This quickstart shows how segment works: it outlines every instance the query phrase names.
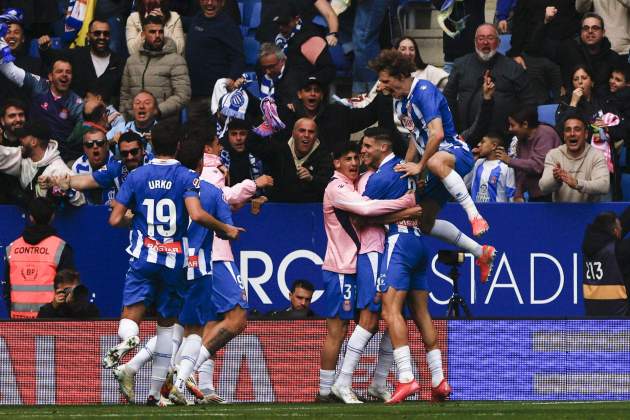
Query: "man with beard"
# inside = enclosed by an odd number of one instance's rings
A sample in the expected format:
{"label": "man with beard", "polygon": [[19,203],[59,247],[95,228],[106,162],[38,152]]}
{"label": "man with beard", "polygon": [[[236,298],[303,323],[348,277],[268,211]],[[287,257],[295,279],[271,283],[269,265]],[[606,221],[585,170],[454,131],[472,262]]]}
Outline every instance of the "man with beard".
{"label": "man with beard", "polygon": [[[67,167],[61,158],[58,149],[58,143],[50,138],[50,133],[45,123],[37,120],[28,122],[15,132],[20,142],[20,147],[12,147],[0,146],[0,171],[18,178],[23,195],[22,204],[27,205],[34,197],[45,197],[48,191],[37,183],[38,176],[61,176],[67,174],[71,174],[71,170]],[[70,189],[65,195],[72,205],[79,206],[85,203],[85,199],[82,194]]]}
{"label": "man with beard", "polygon": [[[44,177],[40,178],[40,183],[46,183],[57,186],[63,190],[73,189],[82,191],[87,190],[99,189],[111,191],[115,194],[131,171],[148,162],[153,157],[146,154],[143,145],[142,137],[136,133],[132,132],[126,132],[121,135],[118,143],[119,147],[120,160],[110,159],[106,165],[102,165],[99,169],[90,173],[70,176],[71,175],[55,178],[48,178]],[[113,195],[109,192],[107,205],[111,200]]]}
{"label": "man with beard", "polygon": [[455,60],[454,66],[443,93],[454,116],[458,132],[471,126],[475,120],[482,103],[482,85],[484,75],[488,69],[492,80],[496,85],[490,130],[502,131],[506,129],[508,114],[521,107],[536,105],[536,100],[528,77],[523,68],[514,61],[497,52],[500,41],[496,28],[490,24],[483,24],[478,27],[475,36],[475,51]]}
{"label": "man with beard", "polygon": [[[71,85],[72,90],[82,97],[85,96],[86,90],[91,87],[98,86],[106,93],[108,101],[111,97],[117,97],[120,91],[120,85],[125,62],[123,58],[109,49],[109,45],[111,33],[110,26],[105,20],[95,19],[90,22],[88,35],[89,46],[63,50],[55,50],[51,48],[52,42],[50,37],[44,36],[39,39],[39,45],[40,53],[45,62],[49,63],[55,59],[63,57],[71,63],[74,73]],[[114,99],[113,104],[118,102]]]}
{"label": "man with beard", "polygon": [[26,120],[26,106],[22,101],[15,99],[8,99],[0,109],[0,128],[2,136],[0,138],[0,144],[6,146],[11,146],[16,147],[20,145],[19,139],[18,139],[15,131],[23,126]]}
{"label": "man with beard", "polygon": [[[84,153],[80,158],[76,160],[72,166],[72,171],[76,174],[90,174],[99,170],[107,164],[115,161],[114,155],[110,152],[106,134],[100,127],[87,128],[87,130],[83,135],[82,143]],[[109,191],[97,190],[85,195],[89,204],[102,204],[113,199],[115,195],[115,191]]]}

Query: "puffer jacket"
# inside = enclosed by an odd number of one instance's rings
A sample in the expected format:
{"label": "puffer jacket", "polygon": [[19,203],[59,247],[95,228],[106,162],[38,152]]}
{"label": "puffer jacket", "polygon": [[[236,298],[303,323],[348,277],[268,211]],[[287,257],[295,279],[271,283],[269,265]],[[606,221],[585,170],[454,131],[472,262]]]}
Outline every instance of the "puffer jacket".
{"label": "puffer jacket", "polygon": [[138,53],[130,56],[127,61],[122,78],[120,105],[120,111],[129,116],[132,108],[133,97],[142,90],[146,90],[150,92],[157,98],[159,111],[162,119],[176,114],[190,101],[191,89],[187,66],[185,59],[177,53],[174,41],[169,38],[165,38],[165,44],[161,51],[148,50],[143,46]]}

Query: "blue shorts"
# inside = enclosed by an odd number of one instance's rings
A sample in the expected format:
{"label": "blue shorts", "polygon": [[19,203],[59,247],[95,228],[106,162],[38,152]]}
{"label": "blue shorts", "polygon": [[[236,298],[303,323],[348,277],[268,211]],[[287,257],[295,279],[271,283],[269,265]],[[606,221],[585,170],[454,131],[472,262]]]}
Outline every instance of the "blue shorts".
{"label": "blue shorts", "polygon": [[355,312],[356,278],[356,274],[345,274],[337,273],[326,270],[322,270],[323,281],[325,289],[323,297],[324,299],[324,307],[322,315],[327,318],[339,318],[343,320],[350,320],[354,319]]}
{"label": "blue shorts", "polygon": [[244,309],[249,309],[246,293],[242,284],[239,271],[234,263],[222,261],[213,263],[212,274],[190,281],[191,285],[178,321],[183,325],[204,325],[208,322],[220,320],[223,314],[240,305]]}
{"label": "blue shorts", "polygon": [[426,248],[423,238],[417,229],[413,229],[411,233],[397,233],[388,235],[382,261],[380,277],[383,278],[383,293],[390,287],[398,290],[428,290],[427,276],[426,274],[428,261]]}
{"label": "blue shorts", "polygon": [[[447,202],[451,200],[452,196],[444,186],[441,179],[432,173],[427,171],[424,188],[417,193],[417,201],[420,202],[424,199],[429,198],[437,202],[442,206]],[[470,172],[474,165],[474,158],[471,152],[467,149],[463,147],[456,147],[445,151],[455,156],[455,165],[454,169],[462,178]]]}
{"label": "blue shorts", "polygon": [[382,279],[379,276],[379,263],[383,255],[376,251],[363,254],[359,254],[357,260],[357,309],[367,309],[375,313],[381,312],[381,283]]}
{"label": "blue shorts", "polygon": [[123,289],[123,305],[128,306],[142,302],[147,307],[154,306],[158,314],[163,318],[177,317],[180,312],[189,286],[185,278],[185,270],[169,268],[165,266],[144,261],[131,257]]}

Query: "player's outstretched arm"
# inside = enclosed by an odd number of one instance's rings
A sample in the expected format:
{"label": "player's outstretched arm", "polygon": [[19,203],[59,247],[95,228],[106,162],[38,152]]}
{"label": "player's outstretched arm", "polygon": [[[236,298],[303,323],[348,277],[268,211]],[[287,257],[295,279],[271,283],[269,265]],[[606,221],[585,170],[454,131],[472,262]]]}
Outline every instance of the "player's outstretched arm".
{"label": "player's outstretched arm", "polygon": [[185,203],[189,216],[191,220],[213,230],[227,239],[237,239],[240,233],[245,231],[243,228],[237,227],[221,222],[205,211],[204,211],[198,198],[194,197],[186,197]]}
{"label": "player's outstretched arm", "polygon": [[418,206],[412,207],[392,213],[380,216],[363,218],[363,223],[371,224],[376,225],[380,225],[399,222],[399,221],[407,219],[419,219],[422,214],[422,207]]}
{"label": "player's outstretched arm", "polygon": [[109,220],[109,224],[114,227],[128,227],[128,220],[125,219],[125,215],[128,210],[126,206],[122,204],[115,200],[112,200],[112,211]]}
{"label": "player's outstretched arm", "polygon": [[415,196],[412,194],[406,194],[398,199],[390,200],[372,200],[348,188],[340,188],[334,190],[335,194],[333,201],[333,206],[337,208],[354,214],[360,216],[379,216],[414,206],[415,204]]}

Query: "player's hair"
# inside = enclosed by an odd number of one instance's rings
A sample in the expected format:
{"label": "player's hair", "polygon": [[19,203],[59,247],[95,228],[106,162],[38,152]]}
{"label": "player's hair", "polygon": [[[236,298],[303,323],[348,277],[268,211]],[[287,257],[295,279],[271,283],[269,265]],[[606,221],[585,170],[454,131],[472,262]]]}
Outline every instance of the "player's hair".
{"label": "player's hair", "polygon": [[506,137],[504,133],[497,131],[489,131],[484,137],[488,138],[489,140],[498,146],[503,147],[507,146],[506,145]]}
{"label": "player's hair", "polygon": [[290,289],[291,293],[295,293],[296,288],[301,288],[309,291],[314,292],[315,289],[312,283],[307,280],[302,279],[298,279],[293,282]]}
{"label": "player's hair", "polygon": [[332,155],[334,160],[339,159],[349,153],[353,152],[359,154],[359,148],[357,143],[349,141],[345,142],[339,143],[334,145]]}
{"label": "player's hair", "polygon": [[379,127],[370,127],[364,131],[364,138],[366,137],[373,138],[377,141],[382,143],[386,143],[393,144],[393,139],[390,130]]}
{"label": "player's hair", "polygon": [[28,213],[32,218],[36,225],[47,225],[50,223],[55,212],[55,207],[53,202],[46,198],[41,197],[37,197],[29,202],[28,207]]}
{"label": "player's hair", "polygon": [[179,160],[181,164],[190,169],[196,170],[200,163],[203,158],[204,144],[203,142],[192,139],[187,140],[189,141],[182,142],[179,150],[177,154],[177,160]]}
{"label": "player's hair", "polygon": [[412,73],[416,70],[415,65],[412,61],[409,60],[396,50],[391,49],[387,49],[381,51],[377,57],[368,63],[368,67],[378,73],[385,70],[391,77],[399,78],[410,77]]}
{"label": "player's hair", "polygon": [[518,124],[523,125],[526,121],[529,128],[534,128],[538,127],[539,123],[538,116],[538,112],[536,107],[524,107],[516,110],[509,115],[509,117],[516,121]]}
{"label": "player's hair", "polygon": [[583,15],[583,16],[580,22],[580,25],[583,25],[584,21],[588,18],[594,18],[598,20],[599,20],[602,30],[606,30],[605,29],[604,19],[599,14],[592,12],[588,12]]}
{"label": "player's hair", "polygon": [[0,116],[4,116],[6,112],[9,107],[13,107],[21,109],[27,114],[28,110],[28,108],[26,104],[21,100],[17,98],[8,98],[2,105],[0,109]]}
{"label": "player's hair", "polygon": [[168,156],[176,156],[178,145],[180,143],[181,137],[180,127],[178,123],[167,121],[160,121],[151,129],[151,141],[155,155]]}
{"label": "player's hair", "polygon": [[591,227],[599,231],[608,233],[612,234],[615,227],[616,227],[616,223],[618,216],[613,212],[603,212],[598,215],[594,220]]}
{"label": "player's hair", "polygon": [[141,146],[139,147],[144,147],[143,138],[141,135],[136,132],[132,131],[129,131],[122,133],[118,141],[118,145],[125,142],[129,143],[136,142]]}
{"label": "player's hair", "polygon": [[78,271],[71,269],[62,269],[55,274],[54,281],[54,288],[57,289],[61,284],[76,283],[80,283],[80,275]]}

